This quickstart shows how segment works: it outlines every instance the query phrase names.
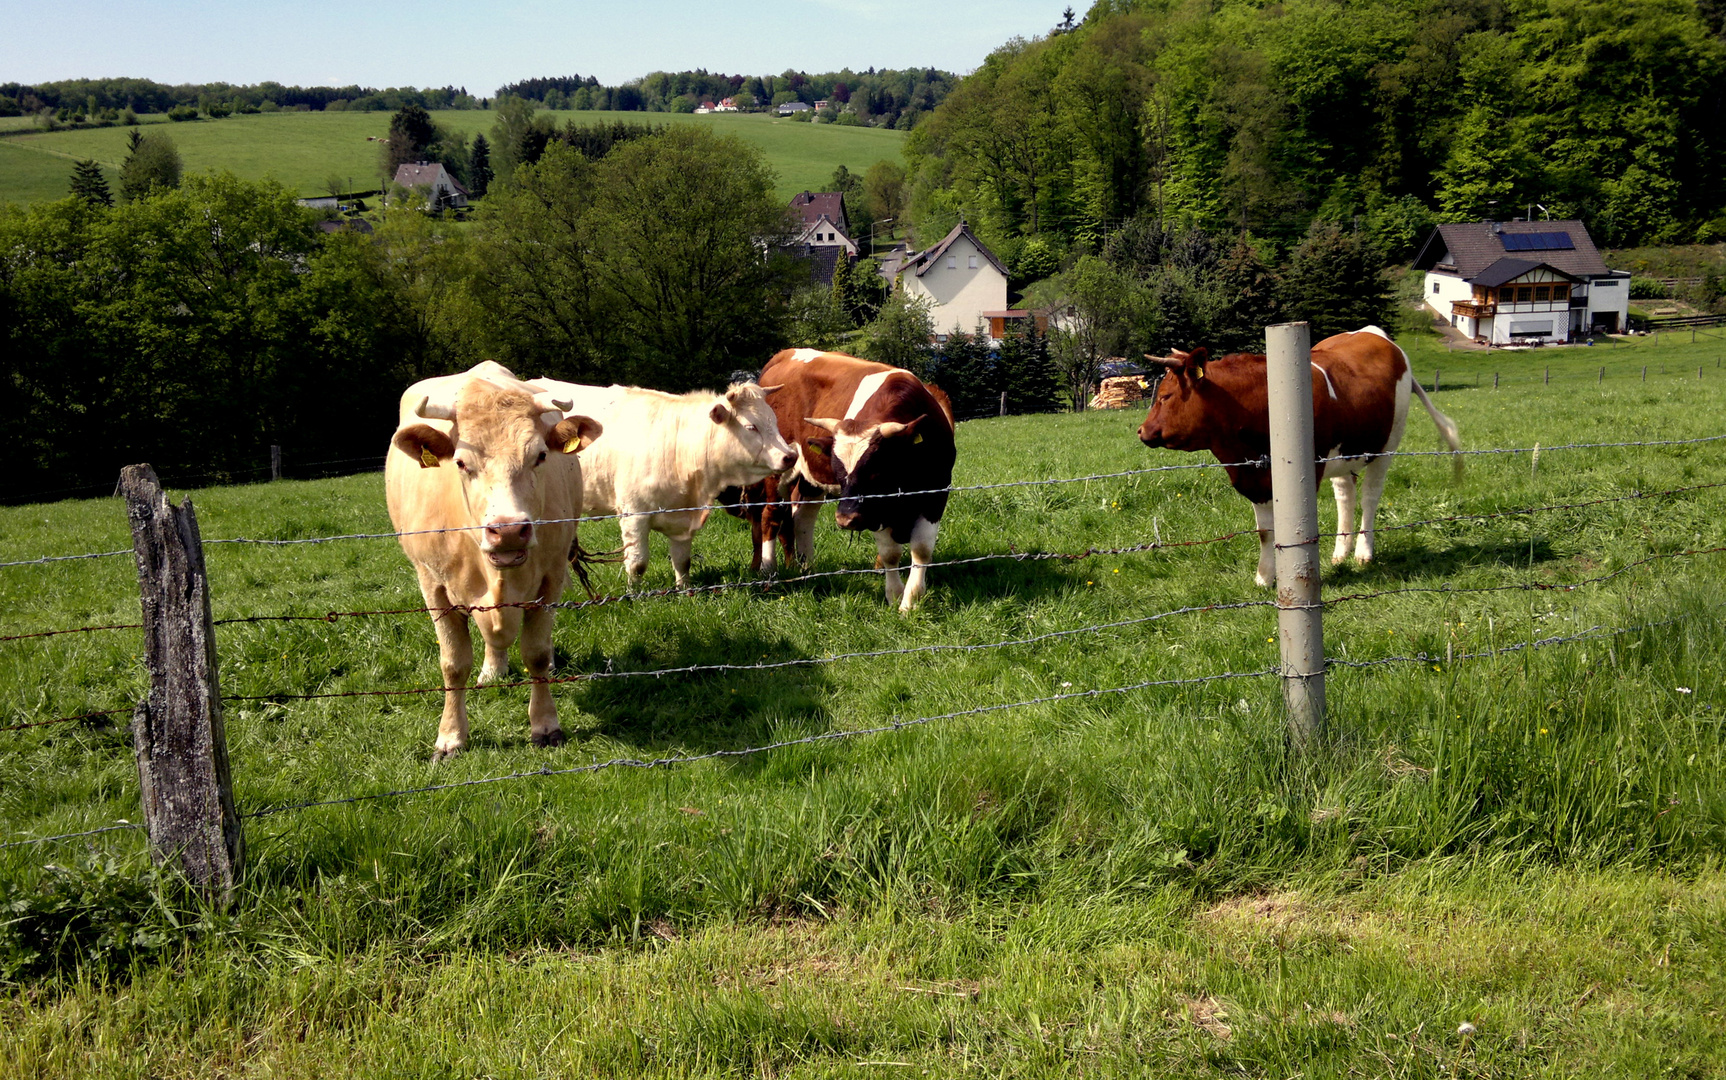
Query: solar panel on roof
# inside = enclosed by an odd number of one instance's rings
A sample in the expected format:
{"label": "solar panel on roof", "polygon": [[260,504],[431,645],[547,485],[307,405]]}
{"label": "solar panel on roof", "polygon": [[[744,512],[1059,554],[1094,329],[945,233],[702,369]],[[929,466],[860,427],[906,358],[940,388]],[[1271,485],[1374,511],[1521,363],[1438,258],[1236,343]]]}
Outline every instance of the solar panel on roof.
{"label": "solar panel on roof", "polygon": [[1540,232],[1536,233],[1501,233],[1502,245],[1506,251],[1574,250],[1575,245],[1570,235],[1566,232]]}

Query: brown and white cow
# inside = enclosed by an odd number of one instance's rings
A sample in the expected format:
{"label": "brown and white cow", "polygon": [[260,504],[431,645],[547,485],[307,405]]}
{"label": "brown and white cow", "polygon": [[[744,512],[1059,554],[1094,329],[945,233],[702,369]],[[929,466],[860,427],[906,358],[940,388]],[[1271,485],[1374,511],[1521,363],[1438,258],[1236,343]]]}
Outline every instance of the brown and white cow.
{"label": "brown and white cow", "polygon": [[[907,371],[837,353],[800,349],[778,352],[759,375],[761,383],[780,387],[769,399],[783,435],[801,451],[792,471],[743,492],[746,508],[754,540],[752,570],[773,569],[776,538],[805,567],[812,558],[814,525],[822,499],[837,496],[836,523],[843,529],[873,531],[877,544],[877,567],[885,570],[885,595],[905,613],[915,608],[927,589],[926,576],[946,503],[956,454],[952,410],[944,394]],[[902,583],[897,568],[907,545],[913,560],[908,583]]]}
{"label": "brown and white cow", "polygon": [[[1452,452],[1461,451],[1457,425],[1437,409],[1413,377],[1405,355],[1378,326],[1332,336],[1313,346],[1315,447],[1322,461],[1316,463],[1319,479],[1331,478],[1338,511],[1337,539],[1332,562],[1341,562],[1352,551],[1358,564],[1372,559],[1374,522],[1392,455],[1403,437],[1411,393],[1418,396]],[[1224,464],[1233,488],[1253,503],[1261,546],[1256,581],[1269,586],[1275,577],[1271,474],[1268,466],[1269,418],[1265,356],[1239,353],[1208,361],[1205,349],[1150,360],[1166,367],[1138,436],[1148,446],[1187,451],[1209,450]],[[1365,473],[1359,483],[1360,525],[1356,531],[1357,473]],[[1264,457],[1265,466],[1232,464]]]}
{"label": "brown and white cow", "polygon": [[723,393],[700,391],[679,395],[628,386],[599,387],[540,378],[529,384],[573,402],[574,411],[595,418],[604,426],[607,436],[582,456],[583,515],[620,514],[625,566],[631,588],[637,587],[649,561],[648,531],[666,535],[678,588],[688,588],[692,538],[705,524],[710,503],[723,488],[748,486],[792,468],[797,452],[781,437],[776,417],[765,396],[769,391],[754,383],[735,383]]}
{"label": "brown and white cow", "polygon": [[[552,673],[552,611],[493,606],[558,600],[568,581],[568,559],[582,505],[581,467],[576,454],[602,432],[590,417],[570,414],[570,404],[521,381],[500,365],[487,361],[463,373],[420,381],[404,392],[385,470],[388,511],[405,553],[414,564],[427,607],[447,610],[433,614],[446,696],[433,761],[445,759],[464,749],[469,734],[465,690],[474,662],[466,605],[493,608],[471,613],[481,632],[485,656],[480,683],[496,682],[508,673],[508,649],[519,637],[521,657],[532,679],[544,679]],[[564,741],[548,686],[537,681],[529,693],[530,739],[535,746],[557,746]]]}

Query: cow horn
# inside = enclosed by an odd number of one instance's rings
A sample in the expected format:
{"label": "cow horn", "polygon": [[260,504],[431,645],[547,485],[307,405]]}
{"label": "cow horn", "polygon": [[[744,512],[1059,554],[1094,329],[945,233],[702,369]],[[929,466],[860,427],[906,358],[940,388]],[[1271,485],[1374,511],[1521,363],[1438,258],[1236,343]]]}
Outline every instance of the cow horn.
{"label": "cow horn", "polygon": [[784,385],[784,383],[769,386],[763,385],[759,387],[763,395],[771,394],[782,389]]}
{"label": "cow horn", "polygon": [[805,417],[805,422],[812,425],[826,430],[831,433],[837,434],[841,421],[837,419],[827,418],[811,418]]}
{"label": "cow horn", "polygon": [[452,421],[456,419],[455,410],[450,406],[439,403],[434,404],[428,394],[421,399],[414,411],[416,416],[427,419],[435,419]]}
{"label": "cow horn", "polygon": [[550,391],[537,393],[532,400],[533,407],[540,412],[550,412],[567,413],[573,406],[573,399],[553,397]]}

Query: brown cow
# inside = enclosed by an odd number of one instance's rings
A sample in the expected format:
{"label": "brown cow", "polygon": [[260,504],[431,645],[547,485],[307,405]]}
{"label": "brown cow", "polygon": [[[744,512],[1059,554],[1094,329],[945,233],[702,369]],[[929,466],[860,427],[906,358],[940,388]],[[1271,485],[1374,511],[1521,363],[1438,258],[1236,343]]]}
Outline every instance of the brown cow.
{"label": "brown cow", "polygon": [[[877,567],[884,569],[886,598],[908,613],[926,593],[926,574],[947,500],[955,458],[954,423],[947,396],[903,370],[837,353],[800,349],[778,352],[761,373],[760,383],[781,387],[769,398],[783,436],[801,451],[793,470],[745,490],[742,501],[753,504],[742,511],[751,519],[754,546],[751,570],[773,569],[775,538],[805,567],[813,556],[813,529],[821,500],[837,495],[836,523],[843,529],[873,531],[877,542]],[[913,564],[908,583],[902,583],[897,567],[908,544]]]}
{"label": "brown cow", "polygon": [[[474,663],[466,606],[488,607],[472,613],[485,643],[481,684],[503,679],[508,670],[508,649],[519,637],[522,662],[537,681],[552,674],[552,611],[496,606],[558,600],[568,581],[568,559],[582,505],[581,471],[576,453],[600,434],[600,425],[586,416],[566,415],[571,403],[523,383],[501,365],[487,361],[464,373],[425,380],[411,386],[401,399],[398,426],[385,464],[388,509],[404,551],[415,566],[426,605],[433,610],[446,696],[433,761],[451,757],[465,747],[469,730],[464,691]],[[564,741],[548,686],[536,681],[529,693],[530,739],[535,746],[558,746]]]}
{"label": "brown cow", "polygon": [[[1380,328],[1372,326],[1326,338],[1310,350],[1314,375],[1314,435],[1319,457],[1318,479],[1331,478],[1338,510],[1338,534],[1332,562],[1341,562],[1352,550],[1358,564],[1372,559],[1374,521],[1392,456],[1403,437],[1411,393],[1418,396],[1453,453],[1461,449],[1456,425],[1437,409],[1412,375],[1405,355]],[[1256,579],[1261,586],[1273,583],[1275,571],[1266,368],[1264,355],[1234,354],[1209,362],[1204,349],[1151,360],[1165,367],[1148,414],[1137,435],[1148,446],[1188,451],[1209,450],[1224,464],[1232,486],[1253,503],[1261,547]],[[1365,470],[1359,488],[1361,516],[1359,531],[1354,529],[1358,474]],[[1266,458],[1264,466],[1232,464]]]}

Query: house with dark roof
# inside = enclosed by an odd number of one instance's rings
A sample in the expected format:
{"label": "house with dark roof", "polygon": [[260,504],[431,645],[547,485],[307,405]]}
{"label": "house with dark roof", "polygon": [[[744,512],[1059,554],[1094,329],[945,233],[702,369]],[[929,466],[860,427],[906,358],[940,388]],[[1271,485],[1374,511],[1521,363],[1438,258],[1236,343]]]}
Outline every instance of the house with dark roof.
{"label": "house with dark roof", "polygon": [[448,172],[441,163],[416,162],[399,165],[393,183],[405,189],[423,191],[429,210],[438,211],[448,208],[464,208],[468,205],[470,194],[466,188]]}
{"label": "house with dark roof", "polygon": [[1026,316],[1030,313],[1009,311],[1007,303],[1008,268],[972,233],[963,218],[940,242],[922,251],[894,257],[893,264],[899,285],[909,297],[927,297],[932,303],[931,313],[937,333],[974,332],[980,324],[989,326],[991,335],[1001,320]]}
{"label": "house with dark roof", "polygon": [[1416,257],[1414,267],[1424,271],[1423,297],[1428,307],[1468,337],[1491,344],[1570,342],[1594,332],[1619,333],[1628,322],[1629,272],[1609,270],[1581,221],[1478,222],[1438,225]]}
{"label": "house with dark roof", "polygon": [[776,111],[779,116],[789,116],[813,111],[813,106],[801,101],[793,101],[779,105]]}

